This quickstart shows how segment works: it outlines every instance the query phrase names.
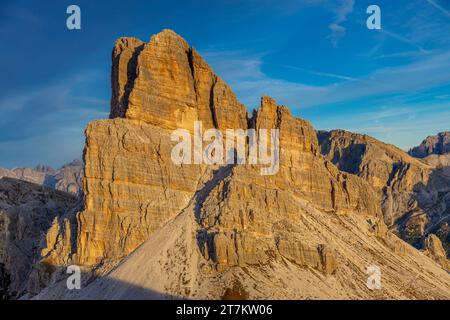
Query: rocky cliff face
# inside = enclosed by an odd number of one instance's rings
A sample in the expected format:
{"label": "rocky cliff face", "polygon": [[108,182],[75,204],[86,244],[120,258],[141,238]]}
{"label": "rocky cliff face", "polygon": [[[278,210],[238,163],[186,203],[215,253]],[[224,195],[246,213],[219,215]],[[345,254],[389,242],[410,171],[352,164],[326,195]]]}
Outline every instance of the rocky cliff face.
{"label": "rocky cliff face", "polygon": [[57,190],[68,192],[72,194],[81,195],[82,193],[82,181],[84,173],[84,163],[79,160],[75,160],[63,166],[55,172],[54,177],[55,184],[54,187]]}
{"label": "rocky cliff face", "polygon": [[[76,252],[72,257],[74,262],[84,265],[93,265],[116,261],[135,249],[147,239],[149,235],[166,223],[184,208],[193,196],[200,182],[207,174],[204,167],[195,165],[180,168],[171,161],[171,149],[174,143],[170,141],[171,130],[179,127],[194,131],[194,121],[202,121],[204,128],[247,128],[247,113],[243,105],[238,103],[234,94],[200,57],[183,39],[171,31],[167,30],[153,37],[147,45],[133,38],[120,38],[113,50],[111,120],[97,121],[90,124],[86,131],[87,140],[85,152],[86,164],[84,182],[85,210],[77,215],[75,221],[84,227],[76,229],[76,239],[65,239],[66,243],[55,249],[46,259],[46,263],[61,264],[72,250]],[[73,242],[76,246],[66,253],[65,249]],[[56,239],[48,239],[50,249]],[[54,228],[64,229],[63,225]]]}
{"label": "rocky cliff face", "polygon": [[[280,170],[275,176],[262,176],[258,167],[242,165],[220,168],[216,174],[220,179],[214,177],[210,182],[211,186],[207,186],[198,192],[196,214],[200,229],[197,236],[204,256],[215,263],[217,268],[221,269],[235,266],[266,265],[273,257],[283,256],[296,262],[331,274],[337,266],[333,246],[309,234],[305,229],[302,233],[302,207],[299,200],[311,203],[316,209],[333,214],[358,213],[372,221],[377,231],[383,232],[384,226],[382,222],[376,193],[368,184],[354,176],[341,173],[331,163],[324,160],[320,154],[314,130],[308,122],[292,117],[288,109],[282,106],[277,106],[274,99],[263,97],[259,108],[252,119],[252,124],[256,129],[267,128],[278,128],[280,132]],[[291,228],[297,232],[285,232]],[[308,235],[305,240],[304,233]]]}
{"label": "rocky cliff face", "polygon": [[336,130],[329,132],[318,132],[318,138],[320,142],[322,155],[337,165],[340,170],[360,176],[377,189],[382,197],[385,222],[390,226],[407,212],[417,207],[417,203],[413,200],[414,189],[421,184],[426,184],[429,179],[431,168],[422,162],[410,156],[397,147],[383,143],[371,137],[340,130]]}
{"label": "rocky cliff face", "polygon": [[65,213],[75,203],[76,199],[73,195],[63,192],[53,190],[31,183],[11,178],[1,178],[0,183],[0,299],[19,297],[26,292],[28,279],[33,265],[39,257],[37,249],[40,245],[41,238],[47,231],[55,218]]}
{"label": "rocky cliff face", "polygon": [[[91,122],[86,130],[84,193],[84,209],[78,213],[66,215],[54,223],[46,235],[46,243],[41,253],[43,257],[33,278],[42,279],[50,266],[56,268],[74,264],[82,265],[88,274],[93,269],[102,276],[78,293],[68,292],[64,287],[65,281],[53,276],[49,286],[36,298],[168,298],[172,297],[219,298],[238,295],[247,298],[275,298],[374,297],[366,285],[366,264],[375,263],[385,268],[387,283],[385,289],[375,297],[387,298],[450,297],[448,274],[431,259],[419,253],[387,231],[380,206],[381,195],[376,186],[355,175],[341,171],[330,161],[322,156],[315,131],[307,121],[293,117],[286,107],[277,105],[273,99],[263,96],[259,109],[250,117],[231,90],[181,37],[168,29],[151,38],[149,44],[130,38],[120,38],[113,49],[111,119]],[[208,165],[187,164],[177,165],[171,159],[171,151],[176,142],[171,140],[172,130],[181,128],[194,133],[194,121],[201,121],[203,132],[208,129],[279,129],[279,169],[275,175],[261,175],[261,165],[249,164]],[[420,272],[424,278],[415,282],[411,275]],[[423,269],[419,271],[415,261],[420,261]]]}
{"label": "rocky cliff face", "polygon": [[0,168],[0,178],[4,177],[8,177],[30,182],[35,183],[50,188],[74,194],[79,194],[81,190],[84,163],[79,160],[75,160],[70,163],[65,165],[57,170],[54,169],[48,166],[39,165],[35,168],[15,168],[11,170]]}
{"label": "rocky cliff face", "polygon": [[442,238],[447,247],[447,235],[444,231],[440,231],[448,222],[450,218],[450,180],[445,167],[445,160],[436,158],[419,160],[410,156],[398,148],[381,142],[371,137],[339,130],[318,133],[322,153],[341,170],[358,175],[367,181],[378,190],[382,200],[382,207],[385,223],[393,229],[398,231],[402,238],[418,247],[423,248],[426,237],[431,233],[443,233]]}
{"label": "rocky cliff face", "polygon": [[430,136],[425,139],[420,145],[411,149],[408,153],[414,157],[420,158],[424,158],[428,156],[433,154],[440,155],[445,154],[450,152],[450,132],[448,131],[446,132],[441,132],[434,136]]}
{"label": "rocky cliff face", "polygon": [[152,37],[149,43],[145,44],[135,38],[122,38],[117,41],[113,51],[112,83],[113,93],[111,111],[112,118],[121,116],[131,120],[138,120],[165,129],[171,130],[181,128],[193,130],[193,121],[202,121],[205,128],[231,129],[247,127],[247,113],[245,107],[237,101],[235,94],[230,89],[212,70],[209,66],[198,54],[194,48],[189,47],[187,42],[169,29]]}
{"label": "rocky cliff face", "polygon": [[432,234],[431,234],[426,237],[426,238],[424,242],[424,246],[426,254],[436,261],[439,264],[443,266],[445,270],[450,270],[450,261],[447,257],[446,251],[445,250],[440,239],[436,235]]}
{"label": "rocky cliff face", "polygon": [[[200,229],[195,215],[197,206],[195,200],[172,220],[154,233],[141,246],[128,256],[110,273],[93,281],[87,276],[83,279],[81,290],[67,290],[64,281],[54,284],[41,292],[35,299],[171,299],[183,297],[198,299],[421,299],[439,298],[444,299],[449,297],[448,273],[441,268],[432,260],[390,233],[382,237],[376,235],[366,216],[350,214],[331,214],[316,209],[309,203],[297,198],[286,199],[288,192],[275,199],[267,197],[267,201],[273,201],[267,215],[260,213],[257,218],[276,214],[280,220],[274,227],[273,232],[279,237],[270,250],[263,251],[270,242],[262,233],[256,233],[254,227],[246,233],[237,232],[235,237],[228,238],[234,231],[221,228],[215,242],[218,255],[205,258],[204,251],[199,250],[198,233]],[[366,286],[369,275],[367,271],[369,266],[378,266],[382,273],[380,290],[371,290]],[[290,205],[288,217],[278,214],[278,206],[282,206]],[[255,220],[243,221],[246,228],[253,223],[264,224]],[[229,211],[225,211],[226,217],[231,215]],[[265,211],[264,205],[258,211]],[[247,195],[252,191],[246,188]]]}
{"label": "rocky cliff face", "polygon": [[[203,129],[248,129],[247,113],[243,105],[237,102],[235,95],[188,44],[172,31],[165,31],[153,37],[149,43],[144,45],[134,39],[119,39],[113,51],[112,77],[113,81],[112,116],[121,114],[125,117],[91,123],[86,131],[87,138],[85,154],[85,211],[77,215],[77,224],[84,227],[77,230],[75,262],[84,265],[94,265],[120,259],[138,247],[156,230],[166,223],[187,206],[200,186],[209,180],[213,174],[211,169],[201,165],[176,166],[170,159],[171,148],[174,144],[170,140],[171,131],[179,127],[193,131],[195,121],[202,121]],[[331,163],[326,163],[319,154],[317,139],[311,125],[304,120],[294,119],[286,108],[277,106],[272,99],[263,97],[261,107],[249,123],[257,129],[262,128],[270,129],[276,127],[281,130],[281,173],[267,182],[284,189],[292,188],[296,194],[314,202],[331,212],[359,209],[375,216],[380,212],[371,197],[375,196],[369,185],[354,177],[339,173]],[[63,255],[57,247],[57,254],[46,257],[46,263],[62,263],[61,259]],[[48,239],[50,248],[54,239]]]}

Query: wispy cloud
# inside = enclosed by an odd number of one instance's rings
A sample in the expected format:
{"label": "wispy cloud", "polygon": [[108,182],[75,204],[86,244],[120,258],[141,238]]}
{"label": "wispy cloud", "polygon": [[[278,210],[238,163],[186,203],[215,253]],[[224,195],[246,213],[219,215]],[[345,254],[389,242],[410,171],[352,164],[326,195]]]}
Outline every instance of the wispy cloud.
{"label": "wispy cloud", "polygon": [[436,2],[437,1],[431,0],[426,0],[426,1],[437,9],[441,11],[442,13],[448,17],[450,17],[450,12],[448,11],[443,7]]}
{"label": "wispy cloud", "polygon": [[[373,33],[375,42],[373,49],[366,55],[374,59],[397,58],[407,58],[403,60],[422,58],[425,55],[429,55],[439,51],[448,50],[450,42],[450,33],[448,32],[449,20],[438,10],[426,0],[419,0],[415,1],[410,1],[403,7],[401,11],[384,11],[383,28],[377,32]],[[437,0],[432,2],[437,5]]]}
{"label": "wispy cloud", "polygon": [[345,36],[346,32],[346,28],[341,24],[347,20],[347,16],[353,11],[354,7],[354,0],[339,0],[337,5],[334,9],[335,18],[333,22],[328,26],[332,33],[328,37],[335,48],[337,47],[340,39]]}
{"label": "wispy cloud", "polygon": [[361,122],[347,125],[348,130],[368,134],[388,143],[393,143],[399,147],[407,150],[421,142],[426,136],[442,131],[449,130],[447,118],[450,118],[450,112],[447,108],[443,109],[432,114],[428,113],[421,113],[417,114],[411,110],[407,113],[406,112],[401,116],[394,116],[385,118],[378,126],[375,121],[371,123],[370,118],[364,118]]}
{"label": "wispy cloud", "polygon": [[384,28],[379,31],[380,32],[386,35],[402,42],[406,44],[414,47],[420,51],[422,53],[427,53],[427,51],[418,44],[415,42],[407,38],[396,33],[390,31]]}
{"label": "wispy cloud", "polygon": [[359,79],[352,77],[348,76],[334,73],[322,72],[323,71],[312,70],[294,66],[282,64],[277,66],[281,67],[296,70],[314,75],[318,76],[323,77],[341,80],[352,81],[356,81]]}
{"label": "wispy cloud", "polygon": [[[208,60],[217,71],[232,87],[247,106],[255,106],[258,102],[261,95],[270,95],[292,108],[305,107],[310,107],[339,102],[350,101],[361,98],[387,94],[400,94],[411,91],[417,91],[436,86],[450,83],[450,75],[448,71],[450,67],[450,52],[424,55],[411,63],[395,67],[386,67],[378,69],[357,79],[350,77],[335,75],[344,81],[327,85],[312,85],[271,78],[262,71],[263,62],[260,57],[248,56],[242,53],[236,54],[225,53],[225,58],[221,58],[220,54],[209,55]],[[331,75],[333,73],[321,72],[323,74]]]}
{"label": "wispy cloud", "polygon": [[[264,55],[250,55],[242,51],[236,52],[210,53],[206,58],[216,71],[235,91],[243,103],[250,107],[257,107],[261,95],[268,95],[274,97],[278,103],[288,105],[295,115],[318,114],[313,123],[322,129],[333,129],[340,128],[371,135],[383,141],[394,144],[406,150],[418,143],[426,136],[439,131],[448,130],[448,120],[450,116],[450,102],[445,91],[439,90],[442,94],[433,93],[432,88],[450,85],[450,52],[429,51],[425,54],[419,54],[412,62],[392,67],[381,67],[356,79],[350,76],[332,75],[340,81],[326,85],[311,85],[273,78],[263,72],[264,62]],[[305,72],[318,73],[328,76],[334,73],[321,72],[288,65],[279,65]]]}
{"label": "wispy cloud", "polygon": [[0,160],[0,166],[34,165],[40,162],[55,166],[59,166],[65,162],[81,157],[83,142],[83,129],[89,121],[108,117],[108,109],[109,101],[101,99],[97,96],[91,96],[84,88],[93,86],[98,79],[94,73],[87,72],[66,78],[54,83],[49,83],[37,86],[31,90],[22,92],[7,99],[0,100],[0,110],[2,110],[2,117],[0,117],[0,148],[2,156]]}
{"label": "wispy cloud", "polygon": [[82,87],[88,83],[95,82],[95,76],[90,72],[86,72],[62,80],[57,83],[46,84],[29,91],[20,93],[16,96],[4,100],[0,100],[0,109],[3,113],[0,123],[0,130],[2,133],[0,141],[19,141],[33,136],[37,136],[53,132],[56,136],[61,131],[72,127],[80,129],[80,124],[96,118],[106,117],[107,113],[102,110],[107,110],[109,102],[98,98],[87,95],[77,95],[73,92],[83,92]]}
{"label": "wispy cloud", "polygon": [[374,59],[379,59],[398,58],[415,58],[420,57],[424,55],[429,54],[432,52],[430,51],[419,51],[416,50],[412,51],[407,51],[390,53],[386,54],[382,54],[374,57]]}

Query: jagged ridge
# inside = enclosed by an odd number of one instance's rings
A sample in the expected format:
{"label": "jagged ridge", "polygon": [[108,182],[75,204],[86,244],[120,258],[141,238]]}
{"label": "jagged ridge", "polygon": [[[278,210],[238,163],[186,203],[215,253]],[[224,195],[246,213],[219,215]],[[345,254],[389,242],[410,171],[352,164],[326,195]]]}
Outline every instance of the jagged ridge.
{"label": "jagged ridge", "polygon": [[[41,266],[65,267],[69,262],[105,274],[127,257],[115,270],[99,280],[106,285],[109,279],[117,279],[108,291],[118,288],[118,295],[102,295],[95,288],[85,297],[102,298],[124,297],[130,292],[122,288],[140,285],[159,293],[156,297],[172,296],[217,298],[236,287],[245,288],[248,298],[265,297],[305,298],[324,297],[374,297],[365,286],[367,264],[378,263],[388,273],[386,287],[376,297],[388,298],[449,297],[448,274],[431,260],[409,247],[387,231],[381,211],[379,194],[368,182],[354,175],[340,171],[320,154],[319,145],[314,129],[309,122],[293,117],[286,107],[277,105],[272,98],[263,97],[259,108],[249,120],[245,108],[226,85],[182,38],[168,29],[154,36],[145,44],[129,38],[119,40],[113,52],[111,119],[90,123],[86,131],[84,192],[85,198],[84,210],[53,225],[47,236],[47,244]],[[280,129],[280,170],[275,176],[261,176],[257,166],[241,165],[226,167],[199,165],[176,166],[170,159],[171,131],[178,128],[193,130],[193,121],[203,121],[203,129],[276,128]],[[161,276],[165,272],[175,275],[154,283],[140,278],[152,270],[152,277]],[[57,282],[40,295],[67,298],[66,293],[56,290]],[[422,281],[413,282],[410,275],[420,273],[424,276]],[[250,289],[259,282],[251,279],[260,279],[266,288]],[[166,232],[180,233],[184,236],[167,238]],[[291,278],[289,270],[302,274],[300,278]],[[136,263],[150,254],[149,264]],[[425,267],[421,272],[414,263],[418,262]],[[184,230],[185,223],[192,226]],[[280,287],[273,279],[279,279]]]}

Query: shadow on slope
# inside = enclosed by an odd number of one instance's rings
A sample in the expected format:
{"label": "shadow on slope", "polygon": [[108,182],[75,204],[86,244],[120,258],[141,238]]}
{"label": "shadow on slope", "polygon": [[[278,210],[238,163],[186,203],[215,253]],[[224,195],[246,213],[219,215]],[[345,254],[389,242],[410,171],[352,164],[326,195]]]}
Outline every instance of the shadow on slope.
{"label": "shadow on slope", "polygon": [[59,217],[76,205],[77,199],[74,195],[58,190],[54,190],[38,184],[13,178],[5,177],[0,180],[0,299],[13,299],[23,294],[34,263],[39,257],[41,239],[49,230],[55,218]]}
{"label": "shadow on slope", "polygon": [[[357,175],[359,174],[362,157],[366,150],[366,146],[361,143],[352,143],[348,147],[336,151],[331,162],[334,164],[342,171]],[[329,153],[332,147],[329,140],[331,135],[331,133],[327,131],[317,131],[317,136],[321,150],[321,154],[325,156]]]}
{"label": "shadow on slope", "polygon": [[419,183],[414,186],[415,198],[417,204],[416,208],[404,215],[397,223],[397,230],[405,240],[417,248],[422,249],[425,238],[430,234],[436,234],[441,240],[448,257],[450,257],[450,230],[449,226],[450,222],[450,177],[447,173],[450,167],[442,167],[432,171],[427,183]]}
{"label": "shadow on slope", "polygon": [[124,281],[112,278],[108,276],[93,278],[90,273],[82,273],[81,277],[82,281],[80,289],[69,289],[68,285],[74,284],[74,274],[61,274],[60,281],[44,289],[37,295],[30,299],[37,300],[178,300],[187,299],[186,297],[170,295],[150,288],[146,288],[138,284],[129,283]]}

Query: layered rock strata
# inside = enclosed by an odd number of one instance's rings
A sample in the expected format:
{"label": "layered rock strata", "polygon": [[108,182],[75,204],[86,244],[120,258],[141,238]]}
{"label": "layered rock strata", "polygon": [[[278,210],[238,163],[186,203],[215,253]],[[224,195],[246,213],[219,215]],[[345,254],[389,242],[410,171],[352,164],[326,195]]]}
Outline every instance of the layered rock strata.
{"label": "layered rock strata", "polygon": [[430,136],[423,140],[423,142],[418,146],[411,149],[408,153],[414,157],[420,158],[424,158],[430,155],[442,155],[450,152],[450,130],[445,132],[441,132],[434,136]]}
{"label": "layered rock strata", "polygon": [[425,238],[432,233],[442,233],[441,238],[447,247],[447,234],[443,230],[450,220],[450,176],[445,165],[445,155],[424,158],[423,161],[412,157],[397,147],[383,143],[371,137],[341,130],[334,131],[318,133],[322,153],[341,170],[357,175],[367,181],[376,188],[381,196],[384,219],[387,225],[398,232],[402,238],[420,248],[424,248]]}
{"label": "layered rock strata", "polygon": [[78,160],[75,160],[56,170],[48,166],[38,165],[35,169],[25,167],[15,168],[11,170],[0,168],[0,178],[4,177],[8,177],[34,183],[50,188],[78,195],[81,193],[83,170],[84,165],[82,161]]}
{"label": "layered rock strata", "polygon": [[[354,175],[339,170],[333,163],[322,156],[315,131],[307,121],[293,117],[286,107],[277,105],[270,97],[262,97],[260,107],[250,117],[230,89],[183,39],[168,29],[151,38],[149,44],[130,38],[119,38],[113,51],[111,119],[91,122],[86,130],[84,193],[84,210],[55,222],[47,234],[40,265],[59,267],[75,264],[81,265],[86,271],[103,269],[101,277],[89,285],[86,278],[87,291],[69,293],[63,288],[65,281],[54,278],[52,284],[39,294],[37,298],[171,298],[176,297],[221,298],[239,295],[246,298],[277,297],[293,298],[336,297],[369,297],[370,292],[365,283],[365,268],[372,263],[380,263],[393,281],[378,297],[421,297],[424,291],[428,297],[450,297],[450,287],[438,277],[449,277],[431,259],[419,253],[387,231],[380,206],[380,194],[370,183]],[[279,167],[275,175],[261,175],[261,164],[231,163],[227,165],[175,164],[171,158],[171,152],[176,143],[170,138],[174,129],[185,129],[193,134],[195,121],[201,121],[203,131],[208,129],[279,130]],[[419,259],[425,267],[423,280],[406,288],[401,287],[411,281],[410,275],[395,270],[418,270],[413,259]],[[351,285],[342,284],[352,278],[356,279]]]}
{"label": "layered rock strata", "polygon": [[38,250],[42,237],[48,230],[55,219],[67,212],[76,201],[76,197],[68,193],[53,190],[31,183],[11,178],[1,178],[0,183],[0,294],[2,299],[16,298],[27,292],[27,282],[33,265],[40,256]]}

